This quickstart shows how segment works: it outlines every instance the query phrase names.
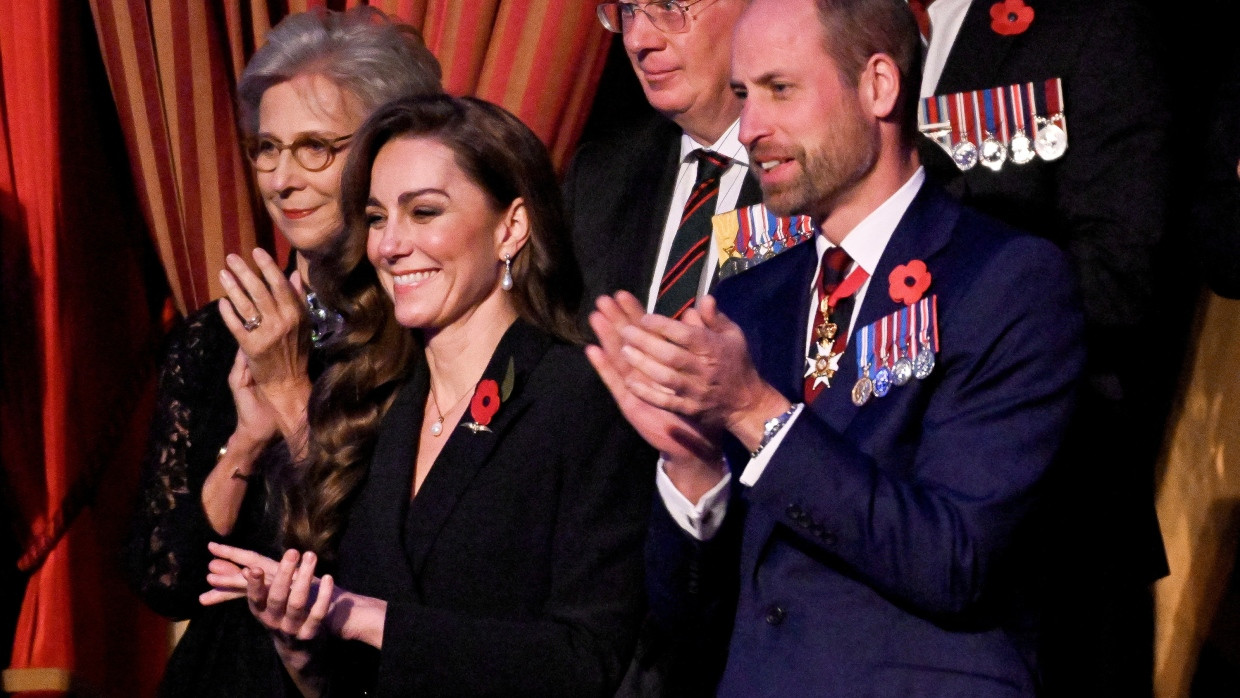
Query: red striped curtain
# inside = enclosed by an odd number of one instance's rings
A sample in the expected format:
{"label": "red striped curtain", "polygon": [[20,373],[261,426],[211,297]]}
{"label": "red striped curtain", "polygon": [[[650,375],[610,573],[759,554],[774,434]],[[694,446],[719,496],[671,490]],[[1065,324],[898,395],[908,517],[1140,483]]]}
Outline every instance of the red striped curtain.
{"label": "red striped curtain", "polygon": [[[240,150],[232,100],[236,81],[245,63],[270,28],[287,14],[318,7],[342,9],[362,3],[357,0],[244,0],[171,2],[154,0],[90,0],[147,222],[153,233],[179,309],[186,313],[223,294],[215,274],[227,253],[261,245],[287,253],[252,194],[250,174]],[[421,29],[428,45],[443,65],[445,88],[453,94],[472,94],[502,105],[522,118],[547,144],[557,165],[565,164],[585,122],[606,55],[609,36],[593,17],[597,0],[372,0],[371,4]]]}
{"label": "red striped curtain", "polygon": [[[0,2],[0,228],[3,238],[3,296],[0,305],[3,352],[1,510],[17,547],[17,560],[5,560],[29,576],[12,651],[12,665],[2,678],[5,692],[76,687],[82,694],[117,696],[150,694],[158,671],[142,671],[160,652],[143,638],[161,642],[165,625],[126,590],[120,570],[119,549],[129,517],[151,397],[164,285],[151,280],[150,241],[129,186],[126,158],[87,7],[76,1],[57,2]],[[14,590],[6,587],[3,603],[14,602]]]}

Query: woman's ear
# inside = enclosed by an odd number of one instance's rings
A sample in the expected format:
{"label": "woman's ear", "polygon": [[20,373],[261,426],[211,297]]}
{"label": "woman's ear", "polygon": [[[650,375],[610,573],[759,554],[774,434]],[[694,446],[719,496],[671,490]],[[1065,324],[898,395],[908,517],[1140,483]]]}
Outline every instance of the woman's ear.
{"label": "woman's ear", "polygon": [[505,255],[515,257],[528,241],[530,231],[528,210],[523,198],[517,197],[504,212],[496,231],[496,246],[499,258],[503,259]]}

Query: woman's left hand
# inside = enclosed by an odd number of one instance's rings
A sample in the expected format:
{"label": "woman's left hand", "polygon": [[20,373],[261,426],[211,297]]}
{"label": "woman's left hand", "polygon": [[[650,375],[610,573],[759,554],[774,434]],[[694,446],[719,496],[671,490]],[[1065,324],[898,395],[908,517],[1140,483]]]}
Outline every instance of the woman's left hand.
{"label": "woman's left hand", "polygon": [[210,542],[209,548],[216,557],[209,565],[208,581],[214,588],[200,596],[201,603],[208,605],[245,596],[252,614],[275,636],[277,641],[289,645],[314,639],[318,636],[335,594],[333,579],[329,574],[319,579],[313,576],[317,558],[313,552],[302,553],[289,549],[278,563],[254,552]]}
{"label": "woman's left hand", "polygon": [[228,269],[220,271],[220,280],[227,293],[221,315],[247,357],[250,371],[259,389],[277,414],[285,440],[294,445],[304,437],[305,415],[311,389],[307,368],[310,348],[307,310],[298,271],[286,279],[269,254],[261,249],[255,249],[252,256],[262,276],[255,273],[240,256],[231,253],[227,258]]}

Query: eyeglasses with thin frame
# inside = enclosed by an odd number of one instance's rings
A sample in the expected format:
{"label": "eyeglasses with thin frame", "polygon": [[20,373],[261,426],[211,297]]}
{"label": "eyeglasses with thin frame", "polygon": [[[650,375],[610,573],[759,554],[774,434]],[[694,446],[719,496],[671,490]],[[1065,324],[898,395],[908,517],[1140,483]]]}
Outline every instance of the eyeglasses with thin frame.
{"label": "eyeglasses with thin frame", "polygon": [[261,172],[270,172],[275,170],[278,166],[281,153],[285,150],[290,150],[295,161],[304,169],[311,172],[322,171],[331,165],[336,154],[347,147],[347,142],[354,134],[331,138],[313,134],[300,135],[292,144],[285,144],[274,138],[262,137],[251,140],[247,146],[247,154],[256,169]]}
{"label": "eyeglasses with thin frame", "polygon": [[702,1],[682,2],[675,0],[653,0],[645,3],[631,2],[611,2],[598,5],[596,13],[604,28],[613,33],[623,33],[632,29],[638,12],[644,14],[654,27],[663,33],[682,33],[688,30],[688,8]]}

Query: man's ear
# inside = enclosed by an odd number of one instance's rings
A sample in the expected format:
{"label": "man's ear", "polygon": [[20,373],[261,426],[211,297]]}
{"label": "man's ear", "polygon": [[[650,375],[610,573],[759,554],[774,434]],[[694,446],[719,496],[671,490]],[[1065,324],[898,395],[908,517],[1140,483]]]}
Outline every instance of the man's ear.
{"label": "man's ear", "polygon": [[893,59],[887,54],[879,53],[871,56],[863,69],[859,83],[859,94],[869,112],[877,119],[885,120],[893,116],[899,99],[901,86],[901,72]]}

